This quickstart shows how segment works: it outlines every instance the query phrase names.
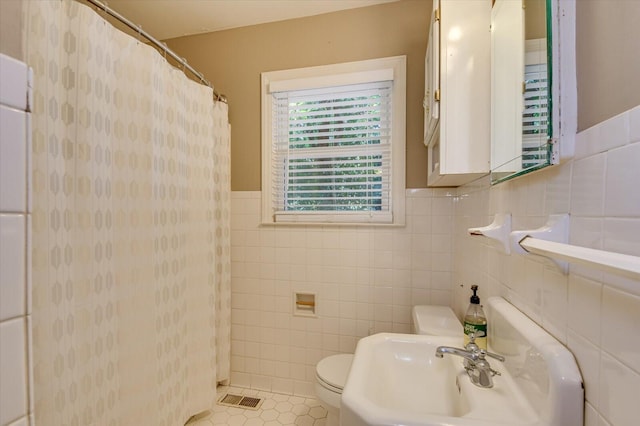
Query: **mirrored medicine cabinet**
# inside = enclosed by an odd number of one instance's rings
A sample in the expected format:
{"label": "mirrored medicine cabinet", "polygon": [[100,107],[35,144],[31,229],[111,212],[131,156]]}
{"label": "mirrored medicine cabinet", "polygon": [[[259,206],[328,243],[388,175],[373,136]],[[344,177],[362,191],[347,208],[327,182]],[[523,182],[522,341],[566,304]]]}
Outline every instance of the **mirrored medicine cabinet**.
{"label": "mirrored medicine cabinet", "polygon": [[577,123],[575,61],[575,0],[434,0],[430,34],[425,64],[425,144],[428,149],[428,186],[459,186],[490,173],[492,185],[556,164],[572,156]]}
{"label": "mirrored medicine cabinet", "polygon": [[[491,25],[491,183],[495,184],[556,164],[573,150],[573,133],[568,131],[575,128],[575,4],[565,0],[492,0]],[[563,85],[563,100],[558,96]],[[561,151],[560,138],[563,146]]]}

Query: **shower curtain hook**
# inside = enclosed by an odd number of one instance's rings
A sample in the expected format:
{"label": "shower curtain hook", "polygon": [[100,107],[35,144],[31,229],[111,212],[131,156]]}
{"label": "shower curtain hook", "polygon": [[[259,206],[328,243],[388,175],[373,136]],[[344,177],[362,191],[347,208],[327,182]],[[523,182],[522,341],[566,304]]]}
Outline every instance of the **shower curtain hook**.
{"label": "shower curtain hook", "polygon": [[138,42],[142,41],[141,40],[142,34],[141,35],[142,30],[142,26],[143,25],[139,24],[137,26],[138,33],[137,31],[138,38]]}
{"label": "shower curtain hook", "polygon": [[163,48],[164,59],[166,60],[168,46],[167,46],[166,42],[162,42]]}
{"label": "shower curtain hook", "polygon": [[182,57],[184,58],[180,58],[182,59],[182,71],[185,72],[186,72],[186,68],[187,62],[186,58]]}

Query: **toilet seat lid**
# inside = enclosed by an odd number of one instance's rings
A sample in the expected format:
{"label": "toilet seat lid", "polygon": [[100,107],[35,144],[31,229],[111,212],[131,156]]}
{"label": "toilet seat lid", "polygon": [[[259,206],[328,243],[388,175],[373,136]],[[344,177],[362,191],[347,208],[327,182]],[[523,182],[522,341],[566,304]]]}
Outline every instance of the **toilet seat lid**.
{"label": "toilet seat lid", "polygon": [[339,354],[326,357],[319,362],[316,367],[316,373],[319,378],[326,383],[336,388],[343,389],[346,383],[347,377],[349,373],[353,358],[353,354]]}

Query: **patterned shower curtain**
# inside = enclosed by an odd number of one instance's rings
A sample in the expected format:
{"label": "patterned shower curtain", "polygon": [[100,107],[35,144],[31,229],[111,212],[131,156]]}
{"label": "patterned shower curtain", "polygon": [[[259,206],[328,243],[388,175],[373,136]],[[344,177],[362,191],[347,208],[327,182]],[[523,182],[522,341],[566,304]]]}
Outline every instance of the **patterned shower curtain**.
{"label": "patterned shower curtain", "polygon": [[34,70],[32,185],[33,189],[32,244],[33,346],[35,415],[38,425],[182,425],[192,415],[209,408],[214,404],[216,383],[229,378],[230,283],[229,226],[229,132],[227,105],[213,102],[211,89],[189,80],[182,72],[171,67],[154,49],[113,28],[97,12],[72,0],[32,1],[25,3],[25,33],[27,61]]}

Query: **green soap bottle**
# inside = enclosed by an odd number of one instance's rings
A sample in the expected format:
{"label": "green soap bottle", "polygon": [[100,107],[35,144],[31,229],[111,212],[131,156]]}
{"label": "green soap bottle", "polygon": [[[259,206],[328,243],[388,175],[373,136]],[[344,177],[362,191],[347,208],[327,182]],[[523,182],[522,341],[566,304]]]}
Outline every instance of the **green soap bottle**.
{"label": "green soap bottle", "polygon": [[477,295],[478,285],[472,285],[471,288],[473,294],[470,299],[470,303],[468,308],[464,317],[464,345],[466,346],[469,342],[469,336],[471,333],[475,333],[475,342],[479,348],[487,350],[487,321],[486,316],[480,304],[480,299]]}

